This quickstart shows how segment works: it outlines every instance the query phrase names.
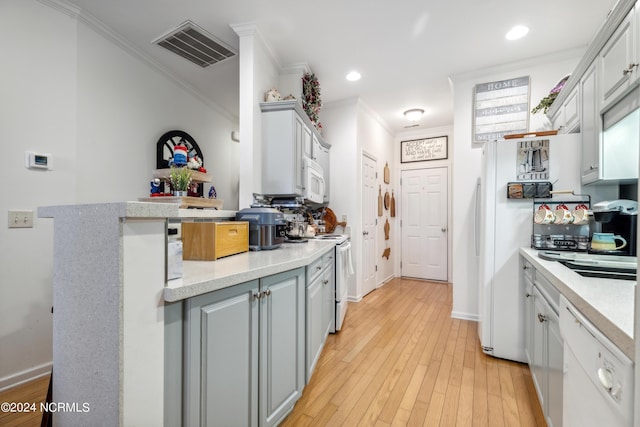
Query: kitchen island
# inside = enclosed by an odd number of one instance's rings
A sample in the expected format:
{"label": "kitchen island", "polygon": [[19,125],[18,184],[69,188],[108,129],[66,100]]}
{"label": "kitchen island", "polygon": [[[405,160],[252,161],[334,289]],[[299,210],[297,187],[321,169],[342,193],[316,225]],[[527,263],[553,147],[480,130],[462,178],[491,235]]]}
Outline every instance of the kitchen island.
{"label": "kitchen island", "polygon": [[636,281],[584,277],[556,261],[549,261],[539,258],[537,250],[529,248],[520,248],[520,254],[534,266],[537,272],[541,274],[554,285],[561,294],[572,304],[595,326],[632,360],[634,359],[635,350],[633,337],[634,333],[634,306]]}
{"label": "kitchen island", "polygon": [[54,218],[53,327],[53,401],[63,403],[78,410],[62,411],[53,414],[56,425],[75,426],[98,425],[166,425],[166,417],[166,319],[166,307],[180,305],[181,300],[227,288],[256,279],[304,267],[333,248],[334,243],[314,240],[304,244],[288,245],[276,250],[245,253],[214,261],[185,261],[182,279],[166,282],[166,258],[167,224],[169,219],[188,218],[228,219],[234,217],[234,211],[214,211],[182,210],[176,205],[160,203],[124,202],[118,203],[41,207],[38,211],[39,218]]}

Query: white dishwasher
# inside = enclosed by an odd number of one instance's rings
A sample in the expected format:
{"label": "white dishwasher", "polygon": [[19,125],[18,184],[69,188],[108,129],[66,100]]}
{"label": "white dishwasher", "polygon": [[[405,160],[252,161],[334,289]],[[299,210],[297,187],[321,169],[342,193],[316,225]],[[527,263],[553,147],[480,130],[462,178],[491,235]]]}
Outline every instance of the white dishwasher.
{"label": "white dishwasher", "polygon": [[564,340],[563,416],[563,427],[615,426],[616,427],[631,426],[633,421],[633,362],[594,326],[561,295],[560,302],[560,330]]}

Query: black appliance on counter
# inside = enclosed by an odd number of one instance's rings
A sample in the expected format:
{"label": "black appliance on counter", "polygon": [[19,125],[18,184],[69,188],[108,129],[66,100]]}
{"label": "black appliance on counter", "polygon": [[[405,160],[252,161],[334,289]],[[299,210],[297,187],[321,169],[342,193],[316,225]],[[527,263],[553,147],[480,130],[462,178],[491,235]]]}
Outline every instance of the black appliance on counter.
{"label": "black appliance on counter", "polygon": [[638,206],[636,201],[622,199],[618,200],[599,202],[593,205],[592,210],[595,221],[600,224],[601,232],[606,233],[611,233],[623,237],[627,243],[625,247],[619,250],[608,252],[615,254],[637,256],[636,240],[637,236],[637,222]]}
{"label": "black appliance on counter", "polygon": [[274,208],[266,207],[253,207],[243,209],[236,213],[236,221],[249,221],[249,249],[254,251],[275,249],[281,246],[285,239],[287,230],[287,223],[282,212]]}

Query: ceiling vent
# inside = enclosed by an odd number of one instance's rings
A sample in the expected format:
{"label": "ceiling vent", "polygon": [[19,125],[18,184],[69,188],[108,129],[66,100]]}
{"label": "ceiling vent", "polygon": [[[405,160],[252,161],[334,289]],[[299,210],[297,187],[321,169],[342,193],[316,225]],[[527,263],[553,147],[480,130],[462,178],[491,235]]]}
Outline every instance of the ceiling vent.
{"label": "ceiling vent", "polygon": [[208,66],[228,59],[237,55],[237,52],[231,47],[207,32],[203,29],[190,21],[187,21],[177,28],[162,36],[152,42],[173,52],[204,68]]}

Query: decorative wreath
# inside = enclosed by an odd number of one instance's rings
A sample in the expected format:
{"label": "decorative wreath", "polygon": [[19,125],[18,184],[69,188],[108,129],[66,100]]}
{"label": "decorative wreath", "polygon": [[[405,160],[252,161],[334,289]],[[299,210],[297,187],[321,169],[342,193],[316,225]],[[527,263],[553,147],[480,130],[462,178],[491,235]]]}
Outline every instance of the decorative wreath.
{"label": "decorative wreath", "polygon": [[306,72],[302,78],[303,89],[302,92],[302,106],[311,121],[318,130],[321,130],[322,126],[319,120],[319,112],[322,106],[322,103],[320,91],[320,85],[316,76],[312,73]]}

